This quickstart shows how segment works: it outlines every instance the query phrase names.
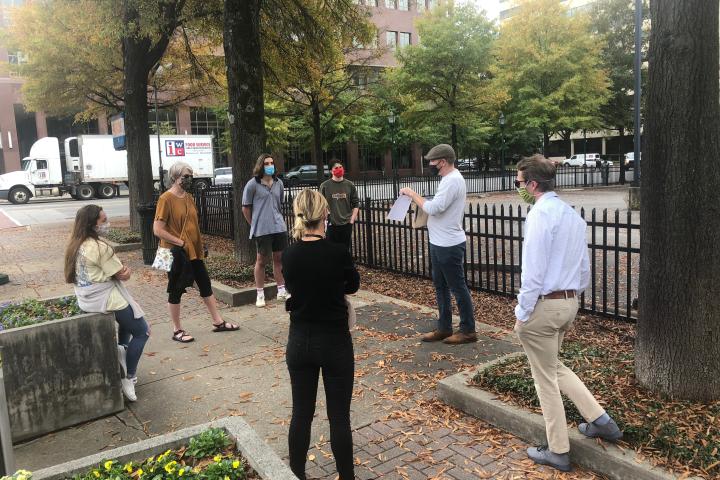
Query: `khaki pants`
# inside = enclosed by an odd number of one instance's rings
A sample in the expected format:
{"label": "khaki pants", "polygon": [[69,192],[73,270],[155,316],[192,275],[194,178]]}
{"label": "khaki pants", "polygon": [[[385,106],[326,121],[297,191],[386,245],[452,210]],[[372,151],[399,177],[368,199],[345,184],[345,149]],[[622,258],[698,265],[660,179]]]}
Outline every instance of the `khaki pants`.
{"label": "khaki pants", "polygon": [[516,332],[530,363],[533,378],[546,426],[546,433],[550,452],[561,454],[569,451],[569,444],[566,418],[561,396],[562,391],[576,406],[586,421],[590,422],[598,418],[605,412],[579,378],[557,358],[565,333],[572,325],[578,309],[578,298],[539,300],[529,320],[518,327]]}

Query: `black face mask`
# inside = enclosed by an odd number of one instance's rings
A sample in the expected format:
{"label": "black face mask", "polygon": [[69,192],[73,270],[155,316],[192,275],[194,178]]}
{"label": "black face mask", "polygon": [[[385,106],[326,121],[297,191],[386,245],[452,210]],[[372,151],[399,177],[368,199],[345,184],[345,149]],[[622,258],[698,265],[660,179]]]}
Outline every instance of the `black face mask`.
{"label": "black face mask", "polygon": [[429,164],[429,171],[431,174],[432,175],[438,175],[440,169],[437,164],[435,165]]}
{"label": "black face mask", "polygon": [[192,192],[194,187],[193,182],[193,178],[191,177],[187,177],[189,178],[182,178],[181,183],[181,188],[187,192]]}

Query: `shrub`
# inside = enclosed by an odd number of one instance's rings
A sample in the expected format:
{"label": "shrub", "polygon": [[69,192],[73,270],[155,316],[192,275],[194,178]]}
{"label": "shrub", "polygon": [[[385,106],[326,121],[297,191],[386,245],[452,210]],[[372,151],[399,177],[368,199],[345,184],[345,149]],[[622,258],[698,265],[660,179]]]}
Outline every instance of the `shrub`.
{"label": "shrub", "polygon": [[190,456],[198,459],[211,456],[220,453],[230,446],[231,441],[224,430],[219,428],[211,428],[192,438],[186,453]]}
{"label": "shrub", "polygon": [[24,300],[17,302],[7,302],[0,305],[0,330],[21,327],[69,317],[83,313],[79,307],[75,295],[52,300],[44,301],[33,299]]}
{"label": "shrub", "polygon": [[106,238],[111,241],[119,244],[136,243],[141,241],[141,235],[137,232],[132,231],[128,228],[120,227],[114,227],[109,229]]}

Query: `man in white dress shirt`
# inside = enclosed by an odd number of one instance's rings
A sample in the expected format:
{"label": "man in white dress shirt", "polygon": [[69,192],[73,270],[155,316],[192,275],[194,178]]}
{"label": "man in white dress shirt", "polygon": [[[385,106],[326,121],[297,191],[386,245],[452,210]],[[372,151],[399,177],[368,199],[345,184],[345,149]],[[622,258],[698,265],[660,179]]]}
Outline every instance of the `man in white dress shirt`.
{"label": "man in white dress shirt", "polygon": [[568,431],[561,391],[573,402],[587,422],[579,425],[579,430],[588,437],[616,441],[622,437],[622,432],[576,375],[557,358],[565,333],[572,325],[578,310],[578,295],[589,286],[590,273],[586,234],[586,223],[573,208],[561,200],[554,191],[555,166],[540,154],[524,159],[519,164],[515,185],[522,199],[534,205],[527,215],[525,223],[522,263],[521,286],[515,313],[516,319],[515,330],[528,358],[546,426],[548,445],[528,448],[528,456],[537,463],[551,466],[563,471],[570,471]]}

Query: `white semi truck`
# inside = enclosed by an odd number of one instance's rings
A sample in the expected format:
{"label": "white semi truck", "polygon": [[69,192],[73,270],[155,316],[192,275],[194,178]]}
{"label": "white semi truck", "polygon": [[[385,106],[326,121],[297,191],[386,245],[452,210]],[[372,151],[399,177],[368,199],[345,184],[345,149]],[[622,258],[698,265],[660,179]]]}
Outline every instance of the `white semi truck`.
{"label": "white semi truck", "polygon": [[[82,135],[64,140],[64,162],[62,161],[59,142],[56,137],[41,138],[32,145],[29,156],[22,160],[22,170],[0,175],[0,198],[15,204],[25,204],[34,196],[60,196],[68,192],[75,199],[87,200],[93,198],[112,198],[117,193],[119,185],[128,181],[127,160],[127,151],[116,151],[113,147],[113,137],[109,135]],[[213,137],[205,135],[160,135],[163,169],[167,171],[175,162],[184,161],[193,167],[196,188],[206,188],[211,185],[214,173],[213,150]],[[150,136],[150,147],[153,178],[158,181],[159,170],[157,136]]]}

